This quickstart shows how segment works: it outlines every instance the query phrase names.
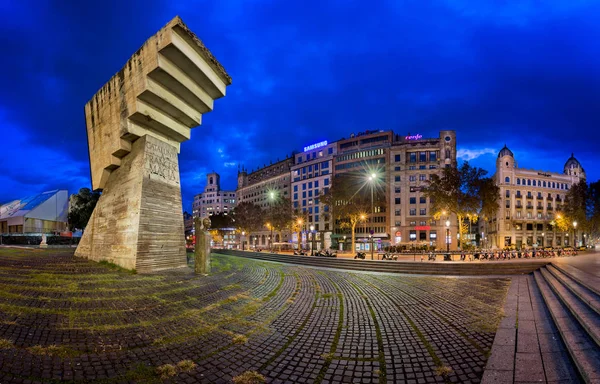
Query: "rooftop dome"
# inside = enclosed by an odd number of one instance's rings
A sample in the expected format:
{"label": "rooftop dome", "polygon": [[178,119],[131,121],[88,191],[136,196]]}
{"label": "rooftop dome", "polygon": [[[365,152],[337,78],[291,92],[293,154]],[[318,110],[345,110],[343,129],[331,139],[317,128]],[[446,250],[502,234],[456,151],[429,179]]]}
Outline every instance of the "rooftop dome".
{"label": "rooftop dome", "polygon": [[498,158],[500,158],[504,156],[509,156],[514,158],[512,151],[505,145],[500,151],[498,155]]}
{"label": "rooftop dome", "polygon": [[580,168],[583,172],[583,168],[578,160],[575,158],[573,152],[571,156],[568,160],[567,160],[564,166],[564,168],[565,170],[575,168]]}

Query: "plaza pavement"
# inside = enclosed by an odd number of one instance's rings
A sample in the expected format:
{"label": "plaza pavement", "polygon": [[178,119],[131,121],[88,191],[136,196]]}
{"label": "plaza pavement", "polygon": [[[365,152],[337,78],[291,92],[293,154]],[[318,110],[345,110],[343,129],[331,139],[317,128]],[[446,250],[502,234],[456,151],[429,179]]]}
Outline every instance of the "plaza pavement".
{"label": "plaza pavement", "polygon": [[[558,328],[552,329],[532,275],[464,278],[327,270],[215,254],[213,275],[200,277],[183,271],[142,276],[73,257],[69,250],[0,250],[0,383],[123,382],[231,383],[233,378],[250,371],[257,371],[270,383],[381,383],[486,382],[510,382],[523,379],[576,383],[582,380],[557,338]],[[541,350],[553,341],[554,351]]]}

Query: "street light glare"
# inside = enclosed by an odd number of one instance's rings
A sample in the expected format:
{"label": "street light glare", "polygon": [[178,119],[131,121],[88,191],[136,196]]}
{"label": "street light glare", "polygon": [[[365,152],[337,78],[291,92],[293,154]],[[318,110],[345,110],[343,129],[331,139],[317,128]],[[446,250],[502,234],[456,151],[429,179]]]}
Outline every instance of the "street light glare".
{"label": "street light glare", "polygon": [[450,226],[450,222],[448,219],[445,223],[447,228],[448,227]]}

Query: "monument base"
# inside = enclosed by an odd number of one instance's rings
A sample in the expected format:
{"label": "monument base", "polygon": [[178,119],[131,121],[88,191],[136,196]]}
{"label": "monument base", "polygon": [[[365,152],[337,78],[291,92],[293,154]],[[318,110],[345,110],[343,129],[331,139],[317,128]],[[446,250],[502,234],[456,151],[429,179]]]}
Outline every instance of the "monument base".
{"label": "monument base", "polygon": [[101,196],[92,214],[75,254],[76,256],[98,261],[106,260],[127,269],[134,269],[140,273],[148,273],[187,266],[178,162],[177,148],[146,134],[132,144],[131,152],[121,160],[121,166],[111,172]]}

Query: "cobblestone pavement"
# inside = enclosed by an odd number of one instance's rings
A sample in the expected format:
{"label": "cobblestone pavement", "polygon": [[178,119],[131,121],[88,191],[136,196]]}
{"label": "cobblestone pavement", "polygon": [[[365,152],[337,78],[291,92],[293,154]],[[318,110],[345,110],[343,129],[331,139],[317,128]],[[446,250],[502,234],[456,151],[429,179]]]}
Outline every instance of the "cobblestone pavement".
{"label": "cobblestone pavement", "polygon": [[132,274],[112,266],[74,258],[71,251],[2,249],[0,255],[0,383],[77,382],[119,383],[124,382],[231,383],[232,379],[250,371],[257,371],[270,383],[387,383],[480,382],[499,322],[510,278],[453,278],[336,271],[265,262],[227,256],[213,256],[214,273],[207,277],[197,277],[188,272],[145,276]]}

